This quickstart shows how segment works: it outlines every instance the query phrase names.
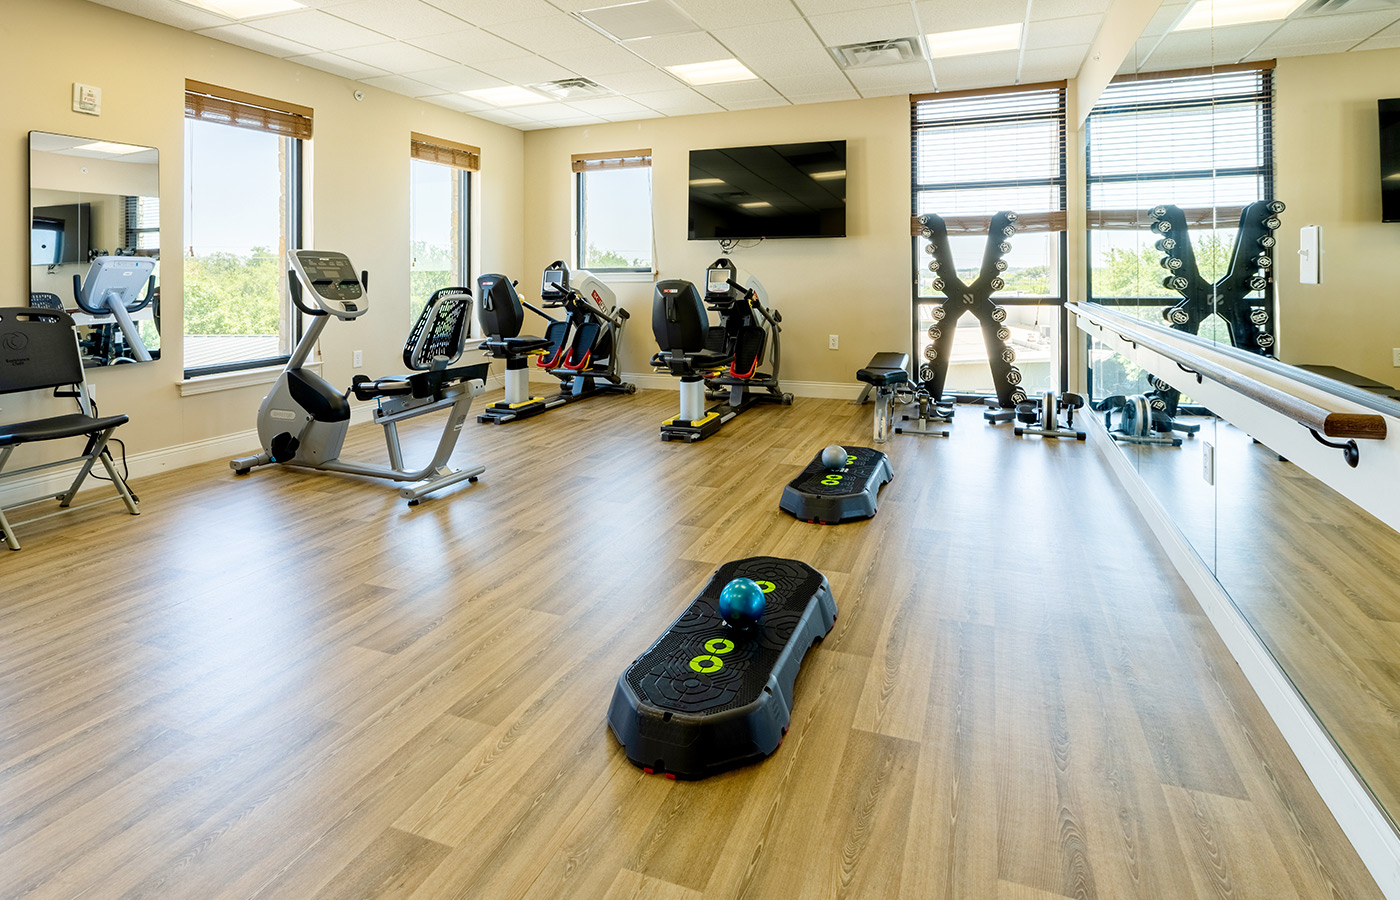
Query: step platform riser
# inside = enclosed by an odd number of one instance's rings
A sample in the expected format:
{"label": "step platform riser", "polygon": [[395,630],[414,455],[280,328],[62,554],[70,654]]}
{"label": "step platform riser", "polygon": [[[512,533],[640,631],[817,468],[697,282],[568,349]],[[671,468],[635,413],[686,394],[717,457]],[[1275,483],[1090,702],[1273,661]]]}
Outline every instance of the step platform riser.
{"label": "step platform riser", "polygon": [[849,520],[870,518],[877,512],[879,490],[894,477],[887,454],[871,448],[852,447],[847,449],[847,464],[839,469],[831,469],[822,464],[819,452],[802,473],[785,486],[779,504],[781,509],[804,521],[837,524]]}

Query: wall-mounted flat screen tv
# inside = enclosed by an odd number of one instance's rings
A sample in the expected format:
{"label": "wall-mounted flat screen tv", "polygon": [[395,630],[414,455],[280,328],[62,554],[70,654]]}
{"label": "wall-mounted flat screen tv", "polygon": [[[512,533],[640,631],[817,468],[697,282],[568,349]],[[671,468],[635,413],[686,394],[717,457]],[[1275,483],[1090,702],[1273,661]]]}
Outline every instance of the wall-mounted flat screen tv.
{"label": "wall-mounted flat screen tv", "polygon": [[846,140],[698,150],[690,150],[688,232],[690,240],[742,240],[764,238],[846,237]]}
{"label": "wall-mounted flat screen tv", "polygon": [[91,247],[91,203],[79,203],[57,206],[37,207],[32,210],[31,235],[31,265],[52,265],[87,262],[87,255]]}
{"label": "wall-mounted flat screen tv", "polygon": [[1382,221],[1387,222],[1400,222],[1400,99],[1384,99],[1379,101],[1379,123],[1382,200]]}

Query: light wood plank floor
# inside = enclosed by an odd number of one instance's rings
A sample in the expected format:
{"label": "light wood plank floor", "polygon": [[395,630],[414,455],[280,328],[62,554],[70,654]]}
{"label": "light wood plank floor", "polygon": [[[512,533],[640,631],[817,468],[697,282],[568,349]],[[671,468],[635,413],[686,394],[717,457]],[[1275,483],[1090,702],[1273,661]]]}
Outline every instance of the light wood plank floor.
{"label": "light wood plank floor", "polygon": [[1154,447],[1134,448],[1142,475],[1164,501],[1239,608],[1393,820],[1400,812],[1400,768],[1394,752],[1400,737],[1400,534],[1293,464],[1278,459],[1276,453],[1224,421],[1202,420],[1217,451],[1217,487],[1211,489],[1200,476],[1200,449],[1190,443],[1176,451]]}
{"label": "light wood plank floor", "polygon": [[[1379,894],[1199,610],[1088,445],[1023,439],[984,424],[974,408],[960,411],[951,440],[895,436],[887,446],[896,472],[873,521],[829,527],[799,523],[776,509],[781,487],[826,443],[868,444],[871,408],[818,399],[750,411],[701,445],[661,444],[656,429],[677,403],[674,391],[586,401],[521,424],[468,426],[456,459],[488,465],[480,483],[411,510],[388,488],[335,476],[268,469],[239,480],[220,461],[138,481],[144,514],[133,520],[112,503],[24,528],[25,549],[0,559],[0,898],[608,898],[979,898],[1379,898]],[[790,734],[775,756],[757,765],[691,784],[645,775],[628,763],[603,720],[616,676],[691,599],[718,562],[755,553],[804,558],[828,575],[841,613],[835,629],[805,660]],[[353,432],[350,452],[378,451],[380,435],[370,425]],[[420,452],[433,441],[432,424],[405,433]]]}

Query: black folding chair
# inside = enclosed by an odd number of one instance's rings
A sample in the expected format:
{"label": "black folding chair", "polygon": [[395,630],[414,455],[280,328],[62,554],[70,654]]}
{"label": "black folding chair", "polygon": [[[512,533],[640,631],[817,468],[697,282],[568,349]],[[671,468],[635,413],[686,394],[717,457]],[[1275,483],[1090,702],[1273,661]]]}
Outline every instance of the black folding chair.
{"label": "black folding chair", "polygon": [[[101,462],[131,515],[139,514],[137,503],[113,463],[106,446],[116,428],[128,421],[127,415],[94,417],[71,316],[61,310],[12,307],[0,309],[0,395],[72,386],[82,412],[10,424],[0,424],[0,482],[61,465],[82,462],[76,478],[65,491],[0,505],[0,533],[11,550],[21,549],[5,510],[57,498],[61,507],[68,508],[95,463]],[[86,437],[86,448],[80,456],[35,465],[5,473],[4,469],[16,447],[26,444],[77,437]]]}

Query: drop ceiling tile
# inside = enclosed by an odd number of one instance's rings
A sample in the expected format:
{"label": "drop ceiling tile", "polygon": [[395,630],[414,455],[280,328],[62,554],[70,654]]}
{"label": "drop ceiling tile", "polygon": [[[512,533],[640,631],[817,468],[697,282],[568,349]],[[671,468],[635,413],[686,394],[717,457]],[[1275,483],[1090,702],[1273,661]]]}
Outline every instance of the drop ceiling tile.
{"label": "drop ceiling tile", "polygon": [[732,101],[744,101],[770,99],[778,99],[782,96],[764,81],[754,79],[753,81],[708,85],[697,87],[697,92],[717,102],[727,106]]}
{"label": "drop ceiling tile", "polygon": [[892,5],[889,0],[793,0],[800,9],[804,15],[811,16],[875,8]]}
{"label": "drop ceiling tile", "polygon": [[774,78],[786,78],[806,76],[824,76],[839,75],[841,70],[828,51],[822,49],[795,53],[780,53],[751,55],[741,60],[754,72],[765,79]]}
{"label": "drop ceiling tile", "polygon": [[625,97],[603,97],[591,99],[571,101],[568,105],[580,112],[588,115],[605,116],[637,112],[647,112],[648,108],[637,102]]}
{"label": "drop ceiling tile", "polygon": [[473,66],[490,75],[501,78],[513,84],[531,84],[571,77],[574,73],[570,70],[546,59],[536,56],[479,62]]}
{"label": "drop ceiling tile", "polygon": [[790,97],[796,94],[806,94],[847,91],[852,90],[851,83],[843,73],[837,72],[814,75],[772,78],[766,79],[772,87],[784,95]]}
{"label": "drop ceiling tile", "polygon": [[1014,84],[1020,54],[1016,50],[934,60],[934,75],[941,90],[953,90],[976,87]]}
{"label": "drop ceiling tile", "polygon": [[712,31],[740,26],[768,23],[798,18],[801,14],[791,0],[674,0],[702,28]]}
{"label": "drop ceiling tile", "polygon": [[1023,45],[1028,50],[1090,44],[1096,36],[1102,17],[1090,15],[1031,22],[1027,30]]}
{"label": "drop ceiling tile", "polygon": [[1248,54],[1245,61],[1281,57],[1291,57],[1313,55],[1321,55],[1346,52],[1353,48],[1358,42],[1350,40],[1296,45],[1281,45],[1269,40]]}
{"label": "drop ceiling tile", "polygon": [[[1025,22],[1026,0],[977,0],[977,2],[949,3],[944,0],[919,0],[915,4],[923,34]],[[1032,8],[1039,5],[1038,0]]]}
{"label": "drop ceiling tile", "polygon": [[253,28],[306,44],[325,51],[332,51],[385,42],[386,35],[343,20],[318,10],[305,10],[272,17],[253,20],[248,23]]}
{"label": "drop ceiling tile", "polygon": [[793,19],[779,22],[722,29],[712,31],[713,37],[740,58],[750,55],[757,56],[772,52],[784,53],[806,50],[824,50],[824,45],[803,19]]}
{"label": "drop ceiling tile", "polygon": [[1357,42],[1369,38],[1396,21],[1396,12],[1373,12],[1356,14],[1317,16],[1286,20],[1268,40],[1272,45],[1296,47],[1336,41],[1349,41]]}
{"label": "drop ceiling tile", "polygon": [[427,0],[434,6],[452,15],[478,26],[487,26],[541,17],[558,12],[557,8],[544,0],[512,0],[505,2],[498,0]]}
{"label": "drop ceiling tile", "polygon": [[328,12],[337,17],[399,39],[451,32],[461,29],[467,23],[419,0],[354,0],[354,2],[329,7]]}
{"label": "drop ceiling tile", "polygon": [[602,117],[609,122],[619,122],[662,117],[664,114],[650,109],[646,109],[640,112],[634,113],[606,114]]}
{"label": "drop ceiling tile", "polygon": [[1162,4],[1142,32],[1142,36],[1153,36],[1167,33],[1190,6],[1190,2],[1173,2],[1169,0]]}
{"label": "drop ceiling tile", "polygon": [[[602,85],[621,94],[631,96],[637,93],[674,90],[684,87],[683,83],[667,73],[655,68],[649,68],[626,72],[596,76],[592,79]],[[643,61],[638,61],[640,65],[645,65]]]}
{"label": "drop ceiling tile", "polygon": [[543,115],[537,116],[533,115],[534,107],[524,109],[530,110],[531,117],[536,121],[561,126],[604,124],[606,120],[598,116],[580,115],[575,112],[565,115]]}
{"label": "drop ceiling tile", "polygon": [[378,68],[353,61],[332,53],[321,53],[289,58],[287,61],[311,67],[350,79],[358,79],[383,75],[388,73]]}
{"label": "drop ceiling tile", "polygon": [[517,112],[529,118],[542,121],[550,121],[562,117],[576,117],[585,115],[570,105],[560,102],[548,102],[512,108]]}
{"label": "drop ceiling tile", "polygon": [[1359,51],[1400,48],[1400,34],[1391,35],[1381,34],[1367,40],[1351,49]]}
{"label": "drop ceiling tile", "polygon": [[777,107],[781,106],[792,105],[787,99],[779,96],[767,99],[725,101],[722,105],[728,110],[733,111]]}
{"label": "drop ceiling tile", "polygon": [[1400,20],[1379,32],[1374,37],[1381,38],[1400,37]]}
{"label": "drop ceiling tile", "polygon": [[894,84],[864,87],[859,90],[861,97],[868,99],[889,96],[927,93],[933,90],[932,82],[923,82],[925,83]]}
{"label": "drop ceiling tile", "polygon": [[1088,44],[1074,47],[1060,47],[1025,51],[1021,60],[1021,83],[1030,83],[1042,81],[1065,79],[1075,77],[1089,49]]}
{"label": "drop ceiling tile", "polygon": [[859,99],[860,95],[855,89],[848,86],[847,89],[807,94],[788,94],[788,99],[795,104],[804,104],[830,102]]}
{"label": "drop ceiling tile", "polygon": [[722,107],[705,97],[689,89],[680,89],[667,91],[640,93],[632,96],[633,99],[652,109],[671,115],[682,115],[723,111]]}
{"label": "drop ceiling tile", "polygon": [[457,111],[474,113],[483,110],[494,109],[490,105],[455,93],[449,93],[440,95],[428,96],[420,98],[427,102]]}
{"label": "drop ceiling tile", "polygon": [[899,5],[810,16],[808,20],[817,34],[827,46],[886,39],[918,34],[912,6],[906,3]]}
{"label": "drop ceiling tile", "polygon": [[551,54],[563,51],[573,55],[586,55],[590,50],[600,47],[616,47],[615,42],[574,18],[556,11],[552,16],[490,26],[486,29],[501,37],[538,54]]}
{"label": "drop ceiling tile", "polygon": [[477,117],[501,124],[517,127],[524,123],[529,123],[533,121],[529,117],[522,115],[518,112],[504,109],[491,109],[471,113]]}
{"label": "drop ceiling tile", "polygon": [[921,60],[913,62],[888,66],[846,70],[846,74],[855,88],[865,95],[867,90],[893,85],[903,86],[917,85],[923,90],[931,90],[933,86],[927,62]]}
{"label": "drop ceiling tile", "polygon": [[1275,30],[1276,24],[1268,23],[1169,33],[1162,37],[1152,55],[1153,69],[1159,64],[1177,66],[1177,60],[1182,60],[1181,66],[1191,66],[1234,63],[1255,48]]}
{"label": "drop ceiling tile", "polygon": [[1034,0],[1032,7],[1032,15],[1034,20],[1066,17],[1080,15],[1097,15],[1106,12],[1110,5],[1110,0]]}
{"label": "drop ceiling tile", "polygon": [[242,24],[234,24],[199,30],[199,34],[213,38],[273,56],[284,57],[316,53],[316,48],[294,41],[289,40],[254,29]]}
{"label": "drop ceiling tile", "polygon": [[593,47],[585,51],[578,51],[568,47],[557,47],[539,54],[544,57],[591,78],[624,72],[634,71],[642,67],[649,67],[649,63],[618,44],[609,43],[604,46]]}
{"label": "drop ceiling tile", "polygon": [[558,127],[552,124],[538,121],[527,121],[516,125],[512,126],[518,130],[523,131],[528,131],[541,130]]}
{"label": "drop ceiling tile", "polygon": [[408,43],[437,54],[451,60],[474,66],[482,62],[531,56],[530,52],[481,29],[473,28],[450,33],[409,39]]}
{"label": "drop ceiling tile", "polygon": [[666,66],[709,61],[729,58],[733,55],[705,32],[688,34],[670,35],[626,42],[628,49],[658,66]]}
{"label": "drop ceiling tile", "polygon": [[342,50],[339,55],[369,65],[375,66],[390,72],[403,74],[442,67],[448,63],[447,59],[417,47],[402,42],[390,42]]}
{"label": "drop ceiling tile", "polygon": [[440,89],[401,75],[393,74],[371,78],[361,79],[363,83],[385,90],[411,97],[421,97],[434,95],[439,93]]}
{"label": "drop ceiling tile", "polygon": [[448,92],[457,92],[503,86],[505,82],[497,78],[463,65],[452,65],[433,69],[414,72],[413,78]]}

